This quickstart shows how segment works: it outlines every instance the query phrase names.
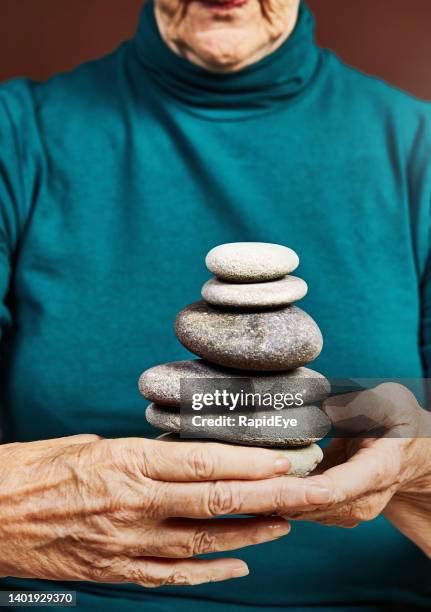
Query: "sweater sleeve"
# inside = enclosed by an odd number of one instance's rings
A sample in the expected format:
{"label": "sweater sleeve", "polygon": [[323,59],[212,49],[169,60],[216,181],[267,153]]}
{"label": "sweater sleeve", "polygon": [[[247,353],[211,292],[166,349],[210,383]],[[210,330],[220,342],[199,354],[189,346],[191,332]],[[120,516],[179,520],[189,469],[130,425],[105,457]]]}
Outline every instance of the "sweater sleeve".
{"label": "sweater sleeve", "polygon": [[[425,378],[431,378],[431,256],[429,254],[424,275],[422,282],[421,293],[421,318],[420,341],[420,346]],[[427,388],[431,387],[428,383]]]}
{"label": "sweater sleeve", "polygon": [[26,187],[26,178],[25,174],[29,166],[29,151],[31,147],[26,148],[26,139],[31,137],[28,127],[30,107],[24,81],[16,81],[0,87],[0,341],[5,327],[11,324],[12,316],[6,302],[12,275],[12,262],[16,253],[21,231],[25,224],[27,215],[29,198]]}
{"label": "sweater sleeve", "polygon": [[417,224],[416,233],[424,237],[417,242],[422,244],[423,262],[420,287],[421,311],[421,323],[419,333],[419,340],[425,378],[431,378],[431,105],[426,118],[422,123],[421,130],[421,137],[415,148],[415,170],[411,176],[411,190],[422,212],[416,215]]}

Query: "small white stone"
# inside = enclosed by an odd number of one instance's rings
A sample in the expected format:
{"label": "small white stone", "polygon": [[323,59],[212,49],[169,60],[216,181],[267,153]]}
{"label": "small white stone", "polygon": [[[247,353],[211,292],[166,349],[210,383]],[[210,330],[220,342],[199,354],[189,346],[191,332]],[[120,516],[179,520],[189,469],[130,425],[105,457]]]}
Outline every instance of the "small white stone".
{"label": "small white stone", "polygon": [[311,473],[323,459],[323,450],[316,444],[314,443],[306,446],[288,449],[280,449],[279,452],[281,452],[287,456],[291,463],[290,469],[287,473],[288,475],[292,475],[300,477],[304,477]]}
{"label": "small white stone", "polygon": [[206,282],[202,288],[202,296],[204,300],[212,305],[237,308],[266,308],[284,306],[291,304],[301,299],[306,295],[308,288],[305,281],[295,276],[288,275],[280,279],[274,281],[255,283],[230,283],[214,278]]}
{"label": "small white stone", "polygon": [[246,282],[260,282],[272,280],[283,277],[297,268],[299,264],[298,255],[291,249],[285,246],[270,243],[250,242],[239,242],[220,245],[210,250],[206,257],[205,263],[208,269],[219,278],[227,281],[241,283]]}

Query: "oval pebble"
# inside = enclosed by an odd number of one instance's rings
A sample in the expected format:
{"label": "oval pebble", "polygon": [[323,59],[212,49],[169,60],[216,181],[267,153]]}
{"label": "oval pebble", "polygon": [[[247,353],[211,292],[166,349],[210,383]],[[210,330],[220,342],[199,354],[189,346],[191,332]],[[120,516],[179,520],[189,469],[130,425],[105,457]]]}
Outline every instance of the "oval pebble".
{"label": "oval pebble", "polygon": [[296,269],[299,264],[298,255],[288,247],[276,244],[256,242],[239,242],[220,245],[209,251],[205,261],[207,268],[220,279],[240,283],[268,281],[283,277]]}
{"label": "oval pebble", "polygon": [[291,304],[301,299],[306,295],[308,288],[304,280],[294,276],[288,275],[278,280],[262,283],[230,283],[214,278],[206,282],[202,288],[202,296],[205,301],[213,305],[235,308],[271,308],[283,306]]}
{"label": "oval pebble", "polygon": [[295,306],[289,306],[275,310],[259,312],[253,311],[228,311],[216,308],[203,301],[189,305],[177,315],[175,323],[175,333],[180,342],[193,353],[207,360],[222,366],[250,370],[275,371],[295,369],[312,361],[320,354],[323,344],[322,335],[316,323],[307,313]]}
{"label": "oval pebble", "polygon": [[300,394],[304,404],[309,404],[326,398],[330,391],[330,383],[323,375],[309,368],[301,367],[288,372],[278,373],[268,373],[248,372],[219,367],[200,359],[177,361],[155,366],[145,371],[139,379],[139,390],[145,398],[160,405],[175,406],[180,406],[181,400],[181,380],[192,379],[205,379],[209,384],[206,391],[210,392],[217,388],[217,379],[246,378],[250,381],[252,393],[291,394]]}
{"label": "oval pebble", "polygon": [[331,427],[330,419],[321,409],[313,405],[285,409],[280,411],[270,410],[258,410],[249,413],[250,418],[255,419],[280,415],[284,417],[297,420],[297,426],[286,429],[278,426],[268,426],[256,427],[248,425],[210,426],[204,422],[198,427],[191,427],[191,418],[196,414],[182,413],[177,409],[150,404],[146,410],[146,419],[150,424],[159,429],[174,433],[199,433],[202,437],[250,446],[257,446],[282,448],[308,445],[321,439],[327,434]]}

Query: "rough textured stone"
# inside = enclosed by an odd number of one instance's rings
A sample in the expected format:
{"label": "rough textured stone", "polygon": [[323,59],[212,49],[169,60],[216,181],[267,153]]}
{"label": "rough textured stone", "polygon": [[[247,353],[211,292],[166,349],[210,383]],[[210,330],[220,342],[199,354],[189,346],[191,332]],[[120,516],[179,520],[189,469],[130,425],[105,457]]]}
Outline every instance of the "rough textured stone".
{"label": "rough textured stone", "polygon": [[[323,459],[323,453],[320,447],[316,444],[311,444],[306,446],[288,449],[278,449],[288,457],[291,463],[291,467],[285,474],[298,477],[305,477],[311,473]],[[181,438],[176,434],[166,433],[158,437],[158,439],[167,442],[194,442],[207,443],[211,440],[188,440]]]}
{"label": "rough textured stone", "polygon": [[330,389],[329,381],[319,373],[309,368],[301,367],[288,372],[278,373],[263,373],[253,372],[247,373],[240,370],[234,370],[215,366],[201,359],[172,362],[150,368],[141,375],[139,382],[140,392],[149,400],[158,404],[172,406],[179,406],[181,402],[180,389],[180,380],[193,379],[208,379],[216,389],[217,383],[216,378],[249,378],[252,392],[262,394],[266,393],[301,394],[304,404],[309,404],[323,399],[329,395]]}
{"label": "rough textured stone", "polygon": [[305,477],[315,470],[323,458],[323,451],[316,443],[309,444],[311,445],[295,448],[287,449],[283,449],[283,453],[288,457],[291,463],[291,466],[287,474],[298,477]]}
{"label": "rough textured stone", "polygon": [[178,314],[175,323],[175,332],[180,342],[192,352],[210,361],[223,366],[249,370],[273,371],[290,370],[304,365],[314,360],[320,353],[323,343],[322,335],[317,325],[309,315],[295,306],[290,306],[271,311],[260,312],[252,311],[227,311],[213,307],[202,301],[190,305]]}
{"label": "rough textured stone", "polygon": [[146,408],[146,418],[149,423],[155,427],[164,431],[176,433],[180,433],[180,411],[174,409],[165,407],[161,407],[153,403]]}
{"label": "rough textured stone", "polygon": [[202,298],[211,305],[238,308],[271,308],[289,305],[301,299],[306,295],[308,287],[305,281],[295,276],[288,275],[280,279],[271,282],[257,283],[230,283],[214,278],[205,283],[202,289]]}
{"label": "rough textured stone", "polygon": [[215,366],[200,359],[194,360],[186,360],[171,362],[153,367],[143,372],[139,380],[139,390],[146,399],[162,405],[180,406],[181,401],[180,390],[180,384],[182,379],[201,378],[227,378],[233,376],[241,376],[242,372],[238,373],[229,369]]}
{"label": "rough textured stone", "polygon": [[266,281],[280,278],[296,269],[299,264],[299,259],[296,253],[287,247],[275,244],[254,242],[239,242],[220,245],[214,248],[207,254],[205,262],[208,269],[219,278],[233,282],[253,282]]}
{"label": "rough textured stone", "polygon": [[[248,425],[232,425],[216,427],[207,424],[197,427],[192,426],[190,415],[181,414],[177,409],[150,404],[146,411],[146,417],[149,423],[157,428],[174,433],[194,434],[198,437],[208,438],[250,446],[257,446],[282,448],[294,446],[303,446],[321,439],[327,434],[331,426],[330,420],[324,412],[316,406],[311,405],[298,408],[292,408],[280,410],[250,411],[247,416],[254,419],[266,417],[280,416],[291,419],[297,419],[297,426],[286,429],[279,426],[263,426],[258,428]],[[216,418],[216,415],[204,414],[198,414],[203,418]],[[238,419],[240,413],[228,413],[232,417]]]}

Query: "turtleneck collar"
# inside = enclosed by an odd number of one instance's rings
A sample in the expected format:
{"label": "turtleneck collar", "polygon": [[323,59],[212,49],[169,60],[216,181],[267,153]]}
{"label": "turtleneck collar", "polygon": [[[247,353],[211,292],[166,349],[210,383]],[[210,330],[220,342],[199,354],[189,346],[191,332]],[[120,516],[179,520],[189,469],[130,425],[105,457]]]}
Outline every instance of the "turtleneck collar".
{"label": "turtleneck collar", "polygon": [[302,1],[297,23],[290,37],[276,50],[261,60],[236,72],[225,74],[215,73],[198,66],[179,56],[168,47],[160,36],[154,12],[154,0],[148,0],[143,8],[139,25],[134,41],[139,60],[151,78],[168,94],[181,103],[198,110],[253,112],[262,112],[301,94],[312,79],[319,65],[320,51],[314,41],[314,20],[312,14]]}

